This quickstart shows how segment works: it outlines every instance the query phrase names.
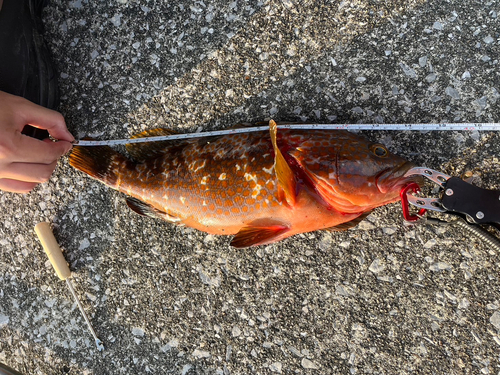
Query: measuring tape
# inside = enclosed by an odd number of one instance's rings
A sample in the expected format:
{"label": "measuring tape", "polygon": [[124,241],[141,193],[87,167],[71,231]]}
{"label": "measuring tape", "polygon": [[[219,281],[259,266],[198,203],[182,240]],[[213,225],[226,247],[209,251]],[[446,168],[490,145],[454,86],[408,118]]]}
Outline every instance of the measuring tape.
{"label": "measuring tape", "polygon": [[[496,131],[500,130],[500,123],[440,123],[438,124],[286,124],[276,126],[280,129],[330,130],[373,130],[378,131],[382,130],[395,131]],[[105,145],[109,146],[118,145],[172,140],[176,140],[197,138],[214,136],[245,133],[263,131],[269,131],[269,126],[260,126],[256,127],[248,127],[195,133],[179,134],[128,139],[106,140],[80,140],[74,141],[74,144],[80,146],[101,146]]]}

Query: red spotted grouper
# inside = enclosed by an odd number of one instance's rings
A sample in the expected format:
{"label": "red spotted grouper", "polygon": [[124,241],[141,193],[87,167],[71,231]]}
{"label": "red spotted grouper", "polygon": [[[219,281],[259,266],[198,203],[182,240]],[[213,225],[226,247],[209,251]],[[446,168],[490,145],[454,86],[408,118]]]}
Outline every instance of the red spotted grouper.
{"label": "red spotted grouper", "polygon": [[[250,132],[206,138],[126,145],[133,161],[107,146],[91,147],[75,146],[70,157],[71,165],[113,188],[128,195],[127,205],[137,213],[192,227],[211,234],[234,235],[231,246],[244,247],[272,243],[296,234],[324,229],[342,230],[355,226],[376,207],[397,201],[402,187],[414,180],[403,175],[414,165],[389,152],[385,146],[368,141],[358,135],[342,130],[306,130],[278,129],[275,122],[270,121],[270,131]],[[137,134],[135,138],[172,134],[168,129],[156,129]]]}

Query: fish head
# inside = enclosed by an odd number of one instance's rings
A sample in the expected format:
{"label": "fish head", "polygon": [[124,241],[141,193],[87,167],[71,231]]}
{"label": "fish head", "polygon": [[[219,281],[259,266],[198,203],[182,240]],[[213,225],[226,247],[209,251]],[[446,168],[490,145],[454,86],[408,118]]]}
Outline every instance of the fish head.
{"label": "fish head", "polygon": [[418,176],[404,177],[405,173],[415,165],[410,162],[390,152],[385,145],[358,138],[351,141],[340,148],[336,156],[336,164],[333,189],[341,198],[349,209],[344,210],[347,212],[359,209],[363,211],[399,200],[399,195],[402,188],[411,182],[422,183],[422,178]]}

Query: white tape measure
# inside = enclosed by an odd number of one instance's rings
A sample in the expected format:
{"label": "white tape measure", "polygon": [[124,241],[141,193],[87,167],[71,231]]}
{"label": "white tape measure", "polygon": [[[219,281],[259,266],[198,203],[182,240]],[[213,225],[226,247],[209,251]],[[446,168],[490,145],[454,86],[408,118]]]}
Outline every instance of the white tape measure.
{"label": "white tape measure", "polygon": [[[375,130],[398,131],[496,131],[500,130],[500,123],[440,123],[438,124],[292,124],[278,125],[278,129],[335,130]],[[109,146],[116,145],[173,140],[188,139],[223,135],[244,133],[262,131],[269,131],[269,126],[259,126],[257,127],[248,127],[196,133],[179,134],[129,139],[105,140],[79,140],[74,142],[75,145],[82,146],[100,146],[107,145]]]}

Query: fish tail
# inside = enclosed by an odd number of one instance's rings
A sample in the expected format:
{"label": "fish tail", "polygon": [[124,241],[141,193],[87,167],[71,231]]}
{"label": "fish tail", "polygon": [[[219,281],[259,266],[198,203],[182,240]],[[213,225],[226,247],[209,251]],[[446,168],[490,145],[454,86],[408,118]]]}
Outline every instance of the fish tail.
{"label": "fish tail", "polygon": [[119,172],[122,165],[127,162],[127,159],[122,155],[108,146],[96,146],[90,147],[76,146],[72,148],[72,152],[69,157],[69,161],[70,165],[79,170],[115,189],[118,189],[120,177]]}

